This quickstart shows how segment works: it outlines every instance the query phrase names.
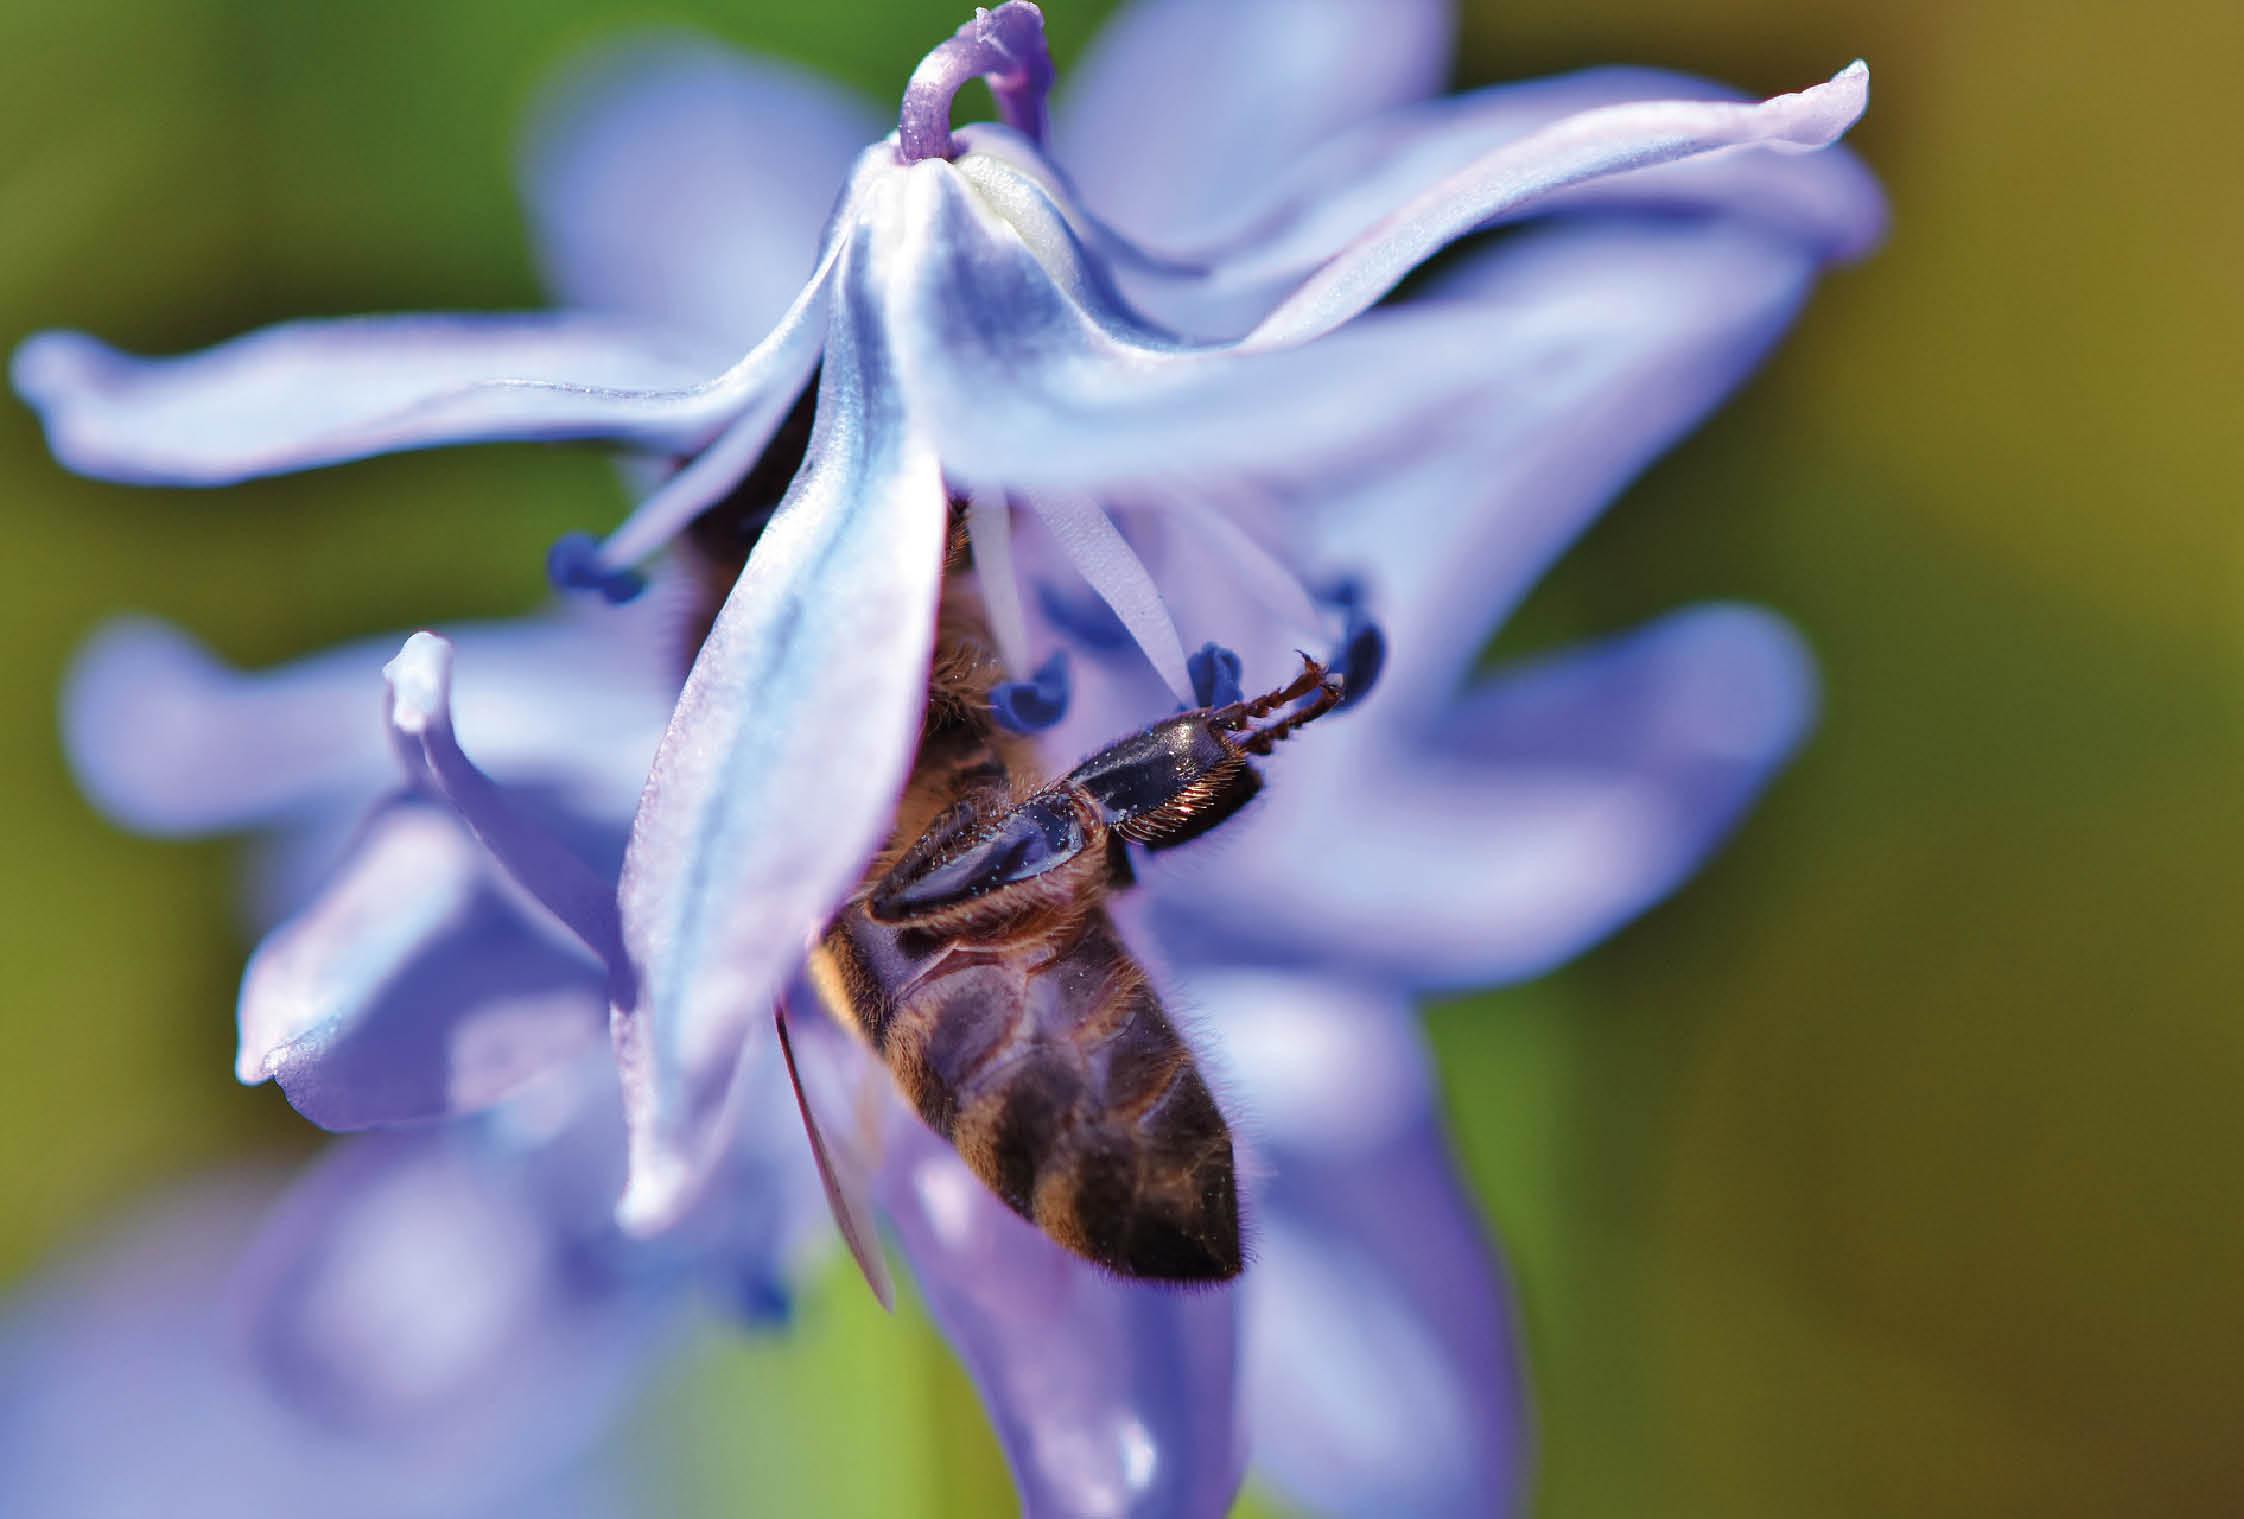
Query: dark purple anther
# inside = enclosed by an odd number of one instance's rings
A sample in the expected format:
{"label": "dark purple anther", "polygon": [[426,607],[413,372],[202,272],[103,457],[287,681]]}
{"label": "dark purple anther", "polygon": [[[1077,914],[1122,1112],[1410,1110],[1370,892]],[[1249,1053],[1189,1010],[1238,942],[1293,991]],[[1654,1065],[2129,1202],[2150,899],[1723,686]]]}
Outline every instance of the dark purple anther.
{"label": "dark purple anther", "polygon": [[590,592],[598,594],[612,605],[631,601],[645,590],[645,578],[633,569],[610,567],[602,561],[598,542],[585,533],[569,533],[556,540],[549,551],[547,562],[548,579],[555,588],[564,592]]}
{"label": "dark purple anther", "polygon": [[1210,641],[1187,659],[1187,670],[1193,685],[1195,699],[1202,708],[1223,707],[1242,701],[1244,696],[1241,680],[1243,665],[1240,655],[1227,648]]}
{"label": "dark purple anther", "polygon": [[1019,734],[1033,734],[1052,727],[1066,715],[1070,692],[1070,680],[1065,650],[1055,652],[1026,682],[1003,682],[992,689],[990,700],[993,719],[1001,726]]}
{"label": "dark purple anther", "polygon": [[954,146],[949,124],[952,102],[960,87],[977,75],[987,79],[1004,122],[1040,144],[1046,132],[1046,101],[1054,76],[1040,9],[1026,0],[1008,0],[994,9],[984,9],[922,60],[906,86],[900,114],[899,141],[901,157],[907,162],[953,156]]}

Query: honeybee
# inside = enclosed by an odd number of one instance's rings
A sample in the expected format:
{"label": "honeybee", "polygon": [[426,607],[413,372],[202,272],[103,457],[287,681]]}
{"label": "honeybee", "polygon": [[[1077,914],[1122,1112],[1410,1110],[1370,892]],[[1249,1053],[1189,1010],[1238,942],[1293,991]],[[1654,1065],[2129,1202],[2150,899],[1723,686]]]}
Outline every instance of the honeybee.
{"label": "honeybee", "polygon": [[[1252,759],[1342,703],[1342,684],[1306,654],[1298,678],[1258,698],[1176,714],[1108,746],[1049,784],[1027,783],[1040,769],[1032,743],[995,722],[990,698],[999,674],[960,533],[954,533],[921,741],[890,839],[812,952],[809,977],[832,1016],[884,1062],[904,1096],[992,1191],[1062,1246],[1119,1275],[1175,1282],[1222,1282],[1238,1275],[1244,1262],[1232,1133],[1193,1056],[1107,912],[1108,895],[1131,884],[1130,846],[1155,852],[1192,840],[1236,814],[1261,787]],[[810,1135],[845,1232],[878,1293],[885,1285],[835,1186],[815,1121]],[[737,517],[703,524],[696,546],[742,552],[761,522]],[[784,1012],[779,1035],[792,1069]]]}
{"label": "honeybee", "polygon": [[1261,784],[1249,760],[1340,703],[1341,688],[1311,659],[1293,683],[1255,699],[1176,715],[1108,746],[1054,782],[1022,792],[1015,778],[1030,772],[1024,745],[989,719],[989,660],[960,634],[971,619],[956,591],[946,596],[945,639],[922,741],[893,842],[828,929],[812,960],[812,978],[828,1006],[880,1056],[922,1117],[999,1197],[1065,1247],[1120,1275],[1176,1281],[1223,1281],[1243,1264],[1233,1147],[1229,1128],[1192,1055],[1111,921],[1105,898],[1131,881],[1128,846],[1158,850],[1191,840],[1239,811]]}

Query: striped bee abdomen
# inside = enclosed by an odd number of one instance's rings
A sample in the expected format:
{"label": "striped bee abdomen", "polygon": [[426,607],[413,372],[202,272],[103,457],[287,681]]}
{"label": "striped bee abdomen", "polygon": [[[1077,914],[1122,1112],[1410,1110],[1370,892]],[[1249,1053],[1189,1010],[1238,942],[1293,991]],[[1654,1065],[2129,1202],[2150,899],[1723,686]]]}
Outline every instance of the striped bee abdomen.
{"label": "striped bee abdomen", "polygon": [[895,989],[878,1009],[859,1005],[856,1020],[923,1117],[1006,1203],[1076,1253],[1123,1275],[1182,1281],[1221,1281],[1239,1273],[1242,1257],[1231,1133],[1190,1052],[1101,909],[1065,926],[1010,941],[946,944],[915,965],[911,935],[852,911],[830,932],[826,958],[837,965],[853,961],[872,973],[842,979]]}

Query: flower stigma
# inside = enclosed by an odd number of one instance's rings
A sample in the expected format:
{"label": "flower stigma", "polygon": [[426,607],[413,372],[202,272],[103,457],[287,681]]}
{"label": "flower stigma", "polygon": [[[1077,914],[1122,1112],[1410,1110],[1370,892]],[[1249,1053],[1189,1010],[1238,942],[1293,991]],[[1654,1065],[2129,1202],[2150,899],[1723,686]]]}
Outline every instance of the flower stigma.
{"label": "flower stigma", "polygon": [[1009,0],[994,10],[983,8],[952,37],[927,55],[914,72],[903,95],[898,132],[898,154],[906,164],[933,158],[949,160],[958,152],[948,124],[953,99],[967,81],[978,76],[987,79],[1003,122],[1039,144],[1046,134],[1046,99],[1055,76],[1039,8],[1026,0]]}

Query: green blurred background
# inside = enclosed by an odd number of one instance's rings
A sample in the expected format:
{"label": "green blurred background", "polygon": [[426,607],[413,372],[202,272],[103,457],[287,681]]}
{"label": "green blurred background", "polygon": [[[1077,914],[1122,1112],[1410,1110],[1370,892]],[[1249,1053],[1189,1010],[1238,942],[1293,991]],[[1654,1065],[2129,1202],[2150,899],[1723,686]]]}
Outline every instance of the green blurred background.
{"label": "green blurred background", "polygon": [[[1692,69],[1773,93],[1868,56],[1876,99],[1854,141],[1891,187],[1897,233],[1874,263],[1831,280],[1795,338],[1737,405],[1641,483],[1542,591],[1505,644],[1523,650],[1713,595],[1765,600],[1800,622],[1826,666],[1827,722],[1735,846],[1683,895],[1561,975],[1432,1013],[1455,1128],[1520,1280],[1541,1422],[1543,1515],[2238,1514],[2244,1503],[2244,815],[2244,490],[2244,215],[2231,96],[2244,25],[2236,0],[1958,5],[1937,0],[1518,0],[1468,6],[1461,83],[1623,60]],[[233,1156],[306,1150],[311,1138],[271,1091],[229,1080],[238,938],[226,848],[143,843],[108,830],[73,794],[53,740],[53,690],[67,653],[105,613],[136,607],[176,619],[240,662],[270,662],[357,633],[532,604],[552,535],[613,520],[618,489],[590,453],[505,448],[396,459],[204,497],[128,491],[64,477],[19,408],[1,406],[0,485],[9,538],[0,763],[14,801],[0,892],[7,1059],[0,1061],[0,1280],[10,1280],[132,1198]],[[141,351],[185,349],[285,315],[535,304],[509,162],[521,107],[555,61],[623,26],[675,21],[828,68],[883,98],[962,13],[960,0],[497,0],[311,5],[289,0],[0,0],[0,346],[39,325],[83,325]],[[949,1355],[915,1314],[891,1325],[840,1277],[812,1296],[787,1343],[712,1346],[642,1422],[633,1447],[713,1512],[997,1514],[1009,1506],[1002,1467]],[[1062,66],[1108,5],[1048,4]]]}

